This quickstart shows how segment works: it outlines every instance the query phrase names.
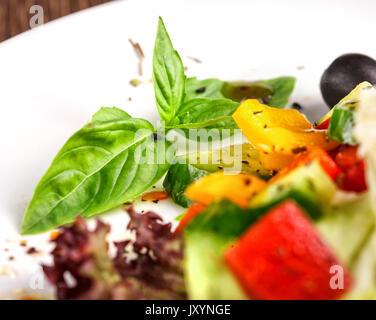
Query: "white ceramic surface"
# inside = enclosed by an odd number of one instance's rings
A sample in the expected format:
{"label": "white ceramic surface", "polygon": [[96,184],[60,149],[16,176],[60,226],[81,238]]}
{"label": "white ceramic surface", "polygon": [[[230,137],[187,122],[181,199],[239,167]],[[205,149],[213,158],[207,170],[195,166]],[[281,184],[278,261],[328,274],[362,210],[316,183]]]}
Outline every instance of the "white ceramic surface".
{"label": "white ceramic surface", "polygon": [[[0,44],[0,106],[1,110],[0,147],[0,297],[11,297],[16,289],[24,289],[32,294],[52,292],[40,271],[39,261],[48,261],[48,234],[30,237],[20,237],[19,231],[23,213],[36,185],[56,153],[70,135],[86,123],[100,106],[116,106],[124,109],[132,115],[145,118],[155,123],[157,115],[151,82],[135,88],[129,85],[130,78],[138,78],[137,69],[138,60],[128,40],[130,38],[140,43],[146,55],[143,80],[147,81],[151,76],[151,60],[158,15],[162,16],[174,44],[188,69],[187,76],[216,77],[226,80],[254,80],[284,75],[295,75],[298,81],[291,100],[301,103],[311,120],[319,119],[327,110],[320,95],[318,84],[322,72],[334,58],[343,53],[359,52],[376,57],[376,45],[374,39],[376,2],[363,0],[300,1],[296,0],[273,1],[173,0],[133,0],[123,1],[119,0],[66,17],[32,30]],[[137,205],[138,210],[151,208],[170,221],[184,210],[168,201],[161,201],[158,205],[141,203]],[[126,216],[117,209],[103,217],[113,225],[113,238],[118,237],[125,228]],[[29,256],[24,252],[33,245],[44,253]],[[189,55],[203,60],[202,65],[190,60]],[[20,240],[27,240],[27,247],[20,246]],[[14,277],[4,275],[8,270]]]}

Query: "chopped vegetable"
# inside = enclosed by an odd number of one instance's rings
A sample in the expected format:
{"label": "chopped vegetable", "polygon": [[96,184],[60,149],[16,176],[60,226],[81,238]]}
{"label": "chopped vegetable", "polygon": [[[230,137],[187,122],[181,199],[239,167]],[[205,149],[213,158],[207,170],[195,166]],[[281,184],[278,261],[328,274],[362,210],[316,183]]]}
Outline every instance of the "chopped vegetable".
{"label": "chopped vegetable", "polygon": [[356,86],[351,92],[338,103],[335,106],[324,118],[328,119],[330,118],[327,134],[330,139],[343,143],[352,145],[356,145],[356,140],[353,134],[353,128],[355,124],[354,115],[354,111],[357,109],[362,91],[368,88],[372,88],[371,84],[365,81]]}
{"label": "chopped vegetable", "polygon": [[337,191],[337,186],[323,169],[317,159],[303,166],[298,167],[282,177],[270,184],[250,201],[250,207],[262,210],[266,210],[287,199],[293,199],[308,212],[313,219],[319,219],[322,215],[324,211],[333,199]]}
{"label": "chopped vegetable", "polygon": [[283,169],[275,176],[269,181],[271,183],[279,179],[287,174],[296,168],[306,165],[311,162],[317,160],[323,170],[331,177],[333,181],[336,181],[340,174],[341,170],[337,165],[335,161],[323,150],[319,148],[316,148],[311,151],[298,155],[290,165]]}
{"label": "chopped vegetable", "polygon": [[316,147],[320,147],[325,150],[330,150],[335,148],[339,144],[327,140],[325,132],[321,130],[315,130],[302,114],[295,110],[289,110],[272,108],[261,104],[256,99],[252,99],[244,101],[234,114],[233,117],[245,136],[255,148],[265,153],[270,153],[273,155],[279,154],[290,157],[291,162],[294,155],[312,149]]}
{"label": "chopped vegetable", "polygon": [[215,172],[223,169],[246,172],[246,173],[255,174],[260,177],[267,179],[273,175],[272,171],[266,169],[261,165],[260,152],[254,148],[250,143],[243,143],[224,147],[219,149],[215,149],[207,151],[203,151],[198,153],[191,153],[178,157],[187,160],[185,161],[197,168],[211,172]]}
{"label": "chopped vegetable", "polygon": [[[272,210],[248,230],[245,235],[226,252],[225,257],[228,264],[250,297],[257,299],[337,299],[350,289],[352,280],[345,267],[338,261],[330,248],[323,243],[318,233],[301,209],[293,202],[285,202]],[[336,289],[330,287],[332,274],[330,272],[332,266],[341,266],[344,273],[344,287]]]}
{"label": "chopped vegetable", "polygon": [[265,169],[270,170],[277,171],[284,168],[290,164],[293,160],[294,158],[293,156],[275,152],[271,152],[259,151],[259,157],[260,163]]}
{"label": "chopped vegetable", "polygon": [[348,193],[340,193],[336,196],[340,196],[338,203],[329,205],[324,209],[324,213],[322,218],[315,222],[316,227],[324,238],[331,246],[335,251],[339,258],[352,270],[352,268],[369,237],[375,231],[375,215],[373,211],[369,193],[365,192],[360,195],[355,197],[348,196]]}
{"label": "chopped vegetable", "polygon": [[202,177],[206,176],[209,172],[195,167],[189,164],[183,164],[178,163],[171,166],[164,180],[163,185],[166,190],[173,200],[177,204],[184,207],[188,207],[195,202],[187,198],[184,192],[189,185]]}
{"label": "chopped vegetable", "polygon": [[187,226],[184,231],[185,265],[185,274],[188,296],[191,299],[245,299],[246,297],[240,285],[225,263],[223,253],[247,228],[259,218],[260,214],[251,210],[243,209],[227,200],[222,200],[212,204],[194,218]]}
{"label": "chopped vegetable", "polygon": [[374,209],[376,213],[376,134],[375,126],[376,120],[376,87],[368,87],[368,90],[363,90],[361,94],[358,108],[355,113],[355,124],[354,133],[357,141],[359,141],[359,156],[363,158],[365,162],[366,176],[367,185],[370,193]]}
{"label": "chopped vegetable", "polygon": [[253,197],[259,192],[266,187],[266,182],[257,177],[256,176],[244,173],[238,174],[233,174],[222,172],[217,172],[206,176],[195,182],[188,187],[185,192],[187,197],[195,202],[207,205],[211,204],[215,200],[225,198],[230,200],[242,207],[246,207],[252,197]]}
{"label": "chopped vegetable", "polygon": [[330,116],[329,118],[327,118],[323,120],[315,126],[315,129],[320,130],[327,130],[329,127],[330,122],[331,118]]}
{"label": "chopped vegetable", "polygon": [[153,191],[145,193],[142,196],[142,200],[145,201],[156,201],[168,199],[169,196],[167,192],[163,191]]}
{"label": "chopped vegetable", "polygon": [[348,191],[361,192],[367,190],[367,187],[365,175],[365,164],[363,159],[359,157],[357,153],[358,147],[348,146],[344,146],[339,149],[336,153],[335,157],[335,161],[340,168],[343,172],[343,176],[340,182],[340,187],[344,190]]}
{"label": "chopped vegetable", "polygon": [[211,232],[203,232],[199,231],[191,231],[185,237],[185,276],[188,298],[195,300],[242,300],[246,299],[246,295],[240,285],[223,259],[223,254],[227,247],[233,242],[233,238],[223,237]]}

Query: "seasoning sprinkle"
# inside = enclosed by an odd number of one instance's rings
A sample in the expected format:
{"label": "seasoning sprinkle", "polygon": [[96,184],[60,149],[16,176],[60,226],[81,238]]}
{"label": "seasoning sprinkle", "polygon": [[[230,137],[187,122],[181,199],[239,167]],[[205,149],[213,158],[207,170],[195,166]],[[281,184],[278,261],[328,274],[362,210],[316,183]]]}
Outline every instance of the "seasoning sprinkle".
{"label": "seasoning sprinkle", "polygon": [[295,102],[292,104],[292,108],[296,109],[297,110],[302,110],[302,107],[299,103]]}
{"label": "seasoning sprinkle", "polygon": [[203,63],[201,62],[203,61],[195,57],[191,56],[187,56],[187,58],[199,64]]}
{"label": "seasoning sprinkle", "polygon": [[31,247],[25,252],[29,255],[30,255],[38,253],[38,250],[36,248],[32,247]]}
{"label": "seasoning sprinkle", "polygon": [[301,153],[307,151],[307,148],[305,147],[295,147],[297,148],[293,148],[292,151],[291,149],[292,153],[296,154]]}
{"label": "seasoning sprinkle", "polygon": [[202,87],[198,89],[197,88],[196,93],[204,93],[206,91],[206,87]]}
{"label": "seasoning sprinkle", "polygon": [[163,139],[161,137],[161,136],[156,133],[153,133],[152,136],[153,140],[156,141]]}
{"label": "seasoning sprinkle", "polygon": [[134,78],[135,79],[131,79],[129,83],[133,86],[136,87],[140,85],[142,83],[141,80]]}

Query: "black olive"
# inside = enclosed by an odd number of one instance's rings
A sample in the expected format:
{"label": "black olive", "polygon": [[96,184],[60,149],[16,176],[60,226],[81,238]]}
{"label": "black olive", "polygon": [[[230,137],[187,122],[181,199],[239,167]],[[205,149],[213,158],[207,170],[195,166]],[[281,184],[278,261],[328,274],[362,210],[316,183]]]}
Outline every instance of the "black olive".
{"label": "black olive", "polygon": [[361,82],[366,81],[370,82],[372,84],[376,84],[376,61],[370,57],[360,54],[346,54],[336,58],[325,71],[322,76],[320,84],[321,92],[324,99],[328,106],[331,108],[336,104]]}

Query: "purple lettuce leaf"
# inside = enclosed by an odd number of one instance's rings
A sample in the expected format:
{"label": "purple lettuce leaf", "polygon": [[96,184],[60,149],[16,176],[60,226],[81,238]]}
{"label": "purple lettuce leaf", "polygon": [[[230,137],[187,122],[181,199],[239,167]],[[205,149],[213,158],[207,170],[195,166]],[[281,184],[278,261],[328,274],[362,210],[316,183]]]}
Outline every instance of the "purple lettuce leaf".
{"label": "purple lettuce leaf", "polygon": [[56,288],[56,295],[58,299],[182,299],[186,298],[182,269],[182,261],[183,255],[181,238],[173,234],[171,230],[171,224],[163,224],[162,218],[153,212],[138,214],[131,208],[127,210],[131,220],[126,228],[134,234],[134,239],[115,243],[117,251],[114,258],[110,258],[106,238],[110,230],[109,226],[98,220],[96,228],[91,232],[82,218],[78,218],[75,223],[70,226],[60,228],[61,234],[54,240],[55,246],[52,252],[53,262],[51,266],[42,265],[43,270],[48,280]]}

